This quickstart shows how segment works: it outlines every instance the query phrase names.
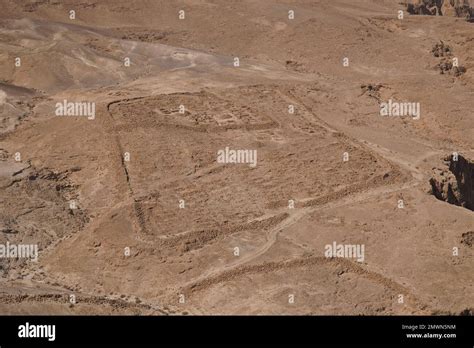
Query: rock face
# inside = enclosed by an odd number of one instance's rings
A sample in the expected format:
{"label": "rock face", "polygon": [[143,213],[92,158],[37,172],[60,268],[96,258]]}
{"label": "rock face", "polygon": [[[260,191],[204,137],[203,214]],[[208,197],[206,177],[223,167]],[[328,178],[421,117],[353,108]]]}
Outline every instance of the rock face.
{"label": "rock face", "polygon": [[430,181],[432,189],[432,193],[439,199],[455,205],[461,206],[474,211],[474,161],[468,159],[460,155],[459,155],[456,161],[453,157],[446,158],[446,162],[449,167],[450,168],[445,170],[437,169]]}
{"label": "rock face", "polygon": [[461,16],[461,13],[466,10],[464,9],[469,9],[470,5],[468,0],[445,0],[442,7],[442,11],[444,15],[451,16]]}
{"label": "rock face", "polygon": [[443,14],[447,15],[459,17],[464,17],[468,20],[474,20],[474,9],[471,5],[469,0],[445,0],[443,6]]}
{"label": "rock face", "polygon": [[461,243],[466,245],[471,248],[474,243],[474,231],[469,231],[462,234],[462,236]]}
{"label": "rock face", "polygon": [[474,17],[474,8],[471,7],[469,0],[416,0],[407,4],[407,10],[410,14],[421,15],[442,15],[460,17],[464,17],[468,20],[472,20]]}

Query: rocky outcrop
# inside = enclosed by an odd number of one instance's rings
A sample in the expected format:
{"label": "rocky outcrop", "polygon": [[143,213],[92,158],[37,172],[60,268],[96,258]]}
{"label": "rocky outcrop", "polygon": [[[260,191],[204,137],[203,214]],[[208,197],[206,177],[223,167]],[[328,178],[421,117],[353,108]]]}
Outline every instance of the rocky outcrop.
{"label": "rocky outcrop", "polygon": [[469,0],[415,0],[406,4],[407,10],[410,14],[417,15],[433,15],[462,17],[468,20],[474,20],[474,8],[471,7]]}
{"label": "rocky outcrop", "polygon": [[461,206],[474,211],[474,161],[460,155],[456,158],[453,156],[448,157],[445,161],[448,168],[444,169],[437,169],[430,181],[433,195],[434,195],[439,199],[455,205]]}

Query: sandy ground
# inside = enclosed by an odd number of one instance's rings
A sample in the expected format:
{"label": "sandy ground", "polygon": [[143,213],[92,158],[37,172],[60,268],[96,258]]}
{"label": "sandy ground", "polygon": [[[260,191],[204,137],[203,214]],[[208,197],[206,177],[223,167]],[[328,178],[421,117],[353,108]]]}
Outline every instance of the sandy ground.
{"label": "sandy ground", "polygon": [[[474,267],[472,246],[474,235],[474,23],[451,16],[410,16],[396,0],[246,0],[26,1],[0,0],[0,245],[35,244],[39,249],[37,261],[20,258],[0,258],[0,314],[347,314],[351,315],[436,314],[472,314],[474,303]],[[420,103],[420,117],[381,116],[381,105],[390,101]],[[56,103],[66,101],[95,103],[95,117],[58,116]],[[217,153],[224,148],[257,151],[257,163],[219,163]],[[364,246],[363,258],[326,256],[326,247],[334,244]]]}

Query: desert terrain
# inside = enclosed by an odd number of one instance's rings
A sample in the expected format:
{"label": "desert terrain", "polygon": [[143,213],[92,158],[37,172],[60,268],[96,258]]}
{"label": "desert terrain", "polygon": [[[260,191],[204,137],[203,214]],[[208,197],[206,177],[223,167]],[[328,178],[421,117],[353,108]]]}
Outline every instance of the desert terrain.
{"label": "desert terrain", "polygon": [[[472,314],[474,307],[474,22],[448,9],[435,15],[395,0],[76,0],[0,0],[0,245],[37,245],[37,258],[0,257],[0,314],[185,314],[408,315]],[[381,104],[394,102],[416,103],[419,107],[417,115],[382,116]],[[93,115],[58,115],[58,102],[86,102],[94,106]],[[327,256],[327,245],[363,245],[363,257]],[[256,156],[247,162],[219,161],[219,151],[241,149]]]}

